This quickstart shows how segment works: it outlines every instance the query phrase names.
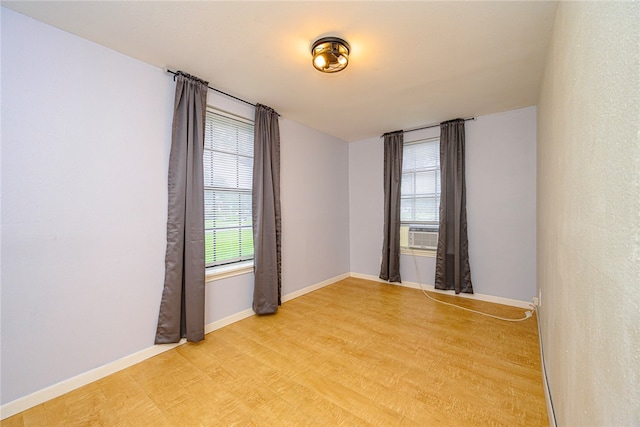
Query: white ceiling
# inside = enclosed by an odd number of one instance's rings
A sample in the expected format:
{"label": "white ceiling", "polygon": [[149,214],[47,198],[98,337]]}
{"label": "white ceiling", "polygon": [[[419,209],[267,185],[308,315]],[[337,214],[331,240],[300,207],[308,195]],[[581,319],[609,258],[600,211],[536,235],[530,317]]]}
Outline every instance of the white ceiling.
{"label": "white ceiling", "polygon": [[[285,117],[347,141],[353,141],[400,129],[407,129],[454,118],[489,114],[536,104],[547,45],[550,38],[556,3],[544,1],[500,2],[470,1],[462,2],[390,1],[344,2],[146,1],[3,1],[2,5],[160,68],[179,69],[209,81],[211,86],[247,100],[268,105]],[[352,48],[349,66],[340,74],[321,74],[311,64],[310,45],[316,38],[335,34],[348,40]]]}

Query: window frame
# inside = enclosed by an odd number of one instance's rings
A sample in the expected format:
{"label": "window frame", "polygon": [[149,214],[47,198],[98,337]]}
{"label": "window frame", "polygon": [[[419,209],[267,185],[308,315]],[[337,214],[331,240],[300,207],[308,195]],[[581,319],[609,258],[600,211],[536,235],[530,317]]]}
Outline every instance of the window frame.
{"label": "window frame", "polygon": [[[434,194],[438,202],[436,209],[436,214],[438,218],[436,221],[406,220],[400,220],[400,237],[401,241],[400,248],[402,254],[409,254],[421,256],[435,256],[435,250],[427,249],[410,248],[408,245],[408,232],[410,226],[429,226],[439,229],[439,210],[441,195],[441,184],[438,192],[429,194]],[[437,167],[431,167],[416,169],[407,173],[412,173],[414,179],[413,186],[414,189],[412,197],[407,197],[401,193],[400,198],[401,200],[410,198],[414,200],[417,198],[415,188],[415,177],[417,173],[428,171],[437,171],[437,182],[440,182],[440,173],[441,169],[439,151],[439,146],[440,136],[423,138],[410,141],[403,142],[403,149],[408,146],[432,142],[437,142],[438,146]],[[401,174],[402,180],[406,174],[404,167],[405,156],[403,151],[403,168]],[[434,198],[434,196],[427,196],[430,198]]]}
{"label": "window frame", "polygon": [[[252,253],[250,258],[244,258],[240,255],[240,259],[226,263],[217,265],[205,264],[205,281],[210,281],[230,277],[241,274],[245,274],[253,271],[254,260],[254,253]],[[235,121],[249,125],[252,127],[255,125],[254,120],[208,105],[206,121],[208,123],[211,114],[220,116]],[[205,182],[203,187],[204,191],[203,198],[207,191],[217,191],[222,192],[227,191],[247,195],[251,198],[253,189],[248,189],[210,185]],[[203,170],[205,163],[205,156],[212,152],[225,153],[224,151],[206,148],[206,143],[203,152]],[[251,225],[247,227],[243,226],[239,223],[237,228],[241,230],[248,227],[253,235],[253,224],[251,220]],[[206,244],[206,232],[215,229],[219,227],[209,228],[204,223],[205,229],[205,244]],[[251,148],[252,152],[251,159],[253,159],[253,135],[252,133]],[[250,156],[235,154],[236,156],[247,158]],[[205,262],[207,258],[207,249],[205,245]],[[205,209],[205,219],[208,214]],[[230,227],[231,230],[236,227]],[[239,253],[242,254],[242,248]],[[203,177],[204,180],[206,172]],[[207,207],[205,202],[205,208]],[[250,214],[252,215],[251,209]]]}

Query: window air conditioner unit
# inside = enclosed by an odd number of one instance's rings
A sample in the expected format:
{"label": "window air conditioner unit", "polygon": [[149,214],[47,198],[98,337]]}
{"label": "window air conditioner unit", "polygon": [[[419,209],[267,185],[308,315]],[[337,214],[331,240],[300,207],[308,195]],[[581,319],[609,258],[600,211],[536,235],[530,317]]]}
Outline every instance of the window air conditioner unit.
{"label": "window air conditioner unit", "polygon": [[410,226],[409,229],[408,236],[409,248],[432,250],[437,250],[438,238],[438,227],[416,226]]}

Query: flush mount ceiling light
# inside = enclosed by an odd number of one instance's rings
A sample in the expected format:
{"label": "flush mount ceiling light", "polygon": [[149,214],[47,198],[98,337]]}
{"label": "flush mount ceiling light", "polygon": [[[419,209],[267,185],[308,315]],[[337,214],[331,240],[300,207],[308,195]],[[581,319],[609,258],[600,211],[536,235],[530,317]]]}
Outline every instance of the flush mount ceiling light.
{"label": "flush mount ceiling light", "polygon": [[345,40],[335,37],[323,37],[314,42],[312,46],[311,51],[313,58],[313,64],[316,69],[322,72],[329,73],[333,73],[338,72],[347,67],[350,48],[349,44]]}

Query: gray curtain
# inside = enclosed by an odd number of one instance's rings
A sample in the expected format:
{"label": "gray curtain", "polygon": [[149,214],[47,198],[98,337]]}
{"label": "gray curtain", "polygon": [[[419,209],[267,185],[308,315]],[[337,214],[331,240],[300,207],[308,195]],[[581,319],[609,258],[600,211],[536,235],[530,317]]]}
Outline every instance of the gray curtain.
{"label": "gray curtain", "polygon": [[204,281],[205,271],[204,248],[203,153],[207,91],[208,83],[179,71],[177,76],[172,133],[172,143],[169,162],[168,183],[168,206],[167,239],[165,262],[165,278],[155,340],[155,344],[174,343],[185,337],[190,341],[196,342],[204,339]]}
{"label": "gray curtain", "polygon": [[473,293],[468,253],[467,222],[466,211],[465,156],[465,123],[462,118],[441,123],[440,146],[441,189],[439,233],[436,261],[435,288],[443,290],[455,290],[455,293]]}
{"label": "gray curtain", "polygon": [[384,218],[382,260],[379,278],[391,282],[401,282],[400,269],[400,206],[402,171],[403,145],[403,131],[397,131],[384,135]]}
{"label": "gray curtain", "polygon": [[254,248],[254,269],[255,279],[254,286],[253,309],[257,314],[271,314],[276,312],[281,304],[281,222],[280,199],[280,141],[278,115],[274,110],[258,103],[255,112],[254,154],[252,204]]}

